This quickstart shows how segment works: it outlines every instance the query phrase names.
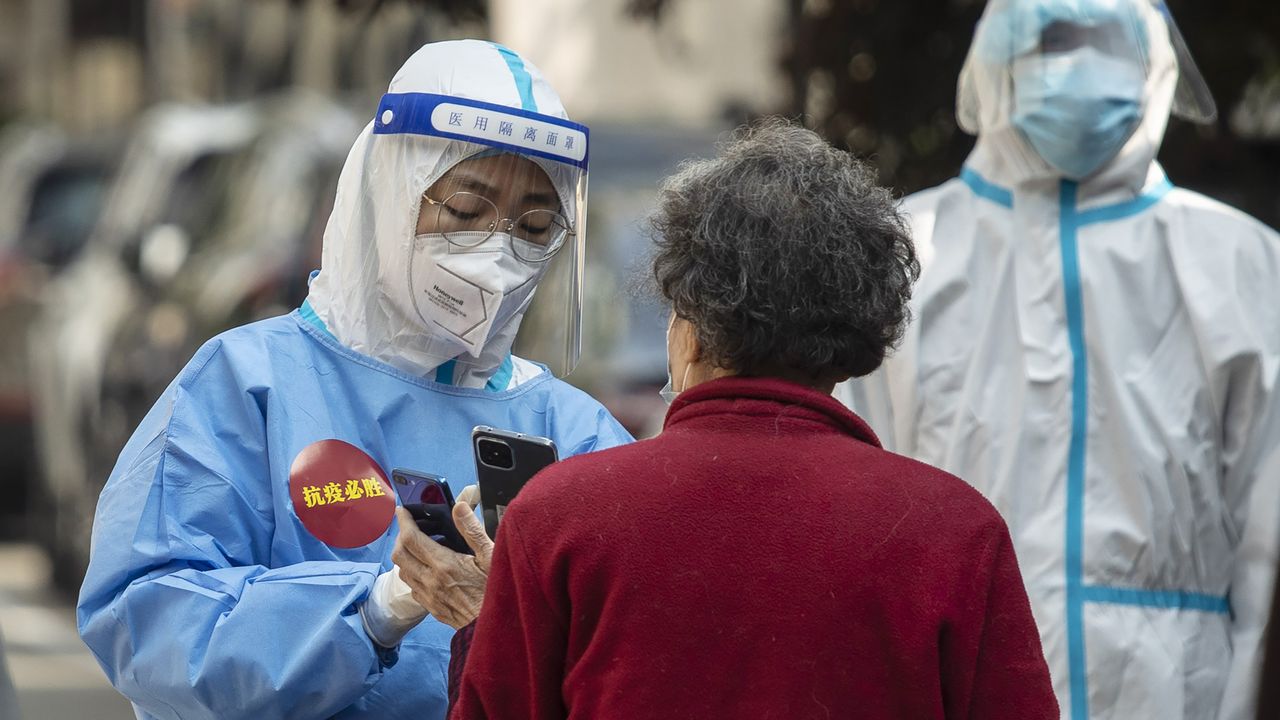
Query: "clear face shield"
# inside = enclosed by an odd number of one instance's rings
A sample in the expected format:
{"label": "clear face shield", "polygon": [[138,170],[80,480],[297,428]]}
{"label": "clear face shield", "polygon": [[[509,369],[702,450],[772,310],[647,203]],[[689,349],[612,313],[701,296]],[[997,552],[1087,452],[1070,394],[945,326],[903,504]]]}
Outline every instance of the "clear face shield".
{"label": "clear face shield", "polygon": [[1172,113],[1194,121],[1208,122],[1217,115],[1213,100],[1164,3],[1150,0],[992,0],[979,25],[960,80],[957,115],[963,129],[975,134],[1013,124],[1039,155],[1070,178],[1083,178],[1115,156],[1140,123],[1150,93],[1149,80],[1155,72],[1177,72]]}
{"label": "clear face shield", "polygon": [[[482,359],[491,347],[508,348],[517,327],[522,328],[516,354],[546,365],[559,377],[573,370],[580,354],[588,128],[563,119],[510,107],[421,92],[384,95],[373,126],[374,135],[427,136],[421,162],[412,163],[418,188],[416,221],[401,278],[383,278],[389,284],[399,280],[408,291],[398,309],[427,328],[435,343],[451,344],[459,356]],[[416,147],[412,139],[405,146],[412,155]]]}
{"label": "clear face shield", "polygon": [[1201,124],[1210,124],[1217,119],[1217,107],[1209,88],[1193,59],[1188,47],[1166,4],[1161,0],[1156,0],[1152,5],[1164,21],[1164,25],[1174,55],[1178,70],[1178,80],[1175,90],[1172,111],[1174,115],[1190,122]]}

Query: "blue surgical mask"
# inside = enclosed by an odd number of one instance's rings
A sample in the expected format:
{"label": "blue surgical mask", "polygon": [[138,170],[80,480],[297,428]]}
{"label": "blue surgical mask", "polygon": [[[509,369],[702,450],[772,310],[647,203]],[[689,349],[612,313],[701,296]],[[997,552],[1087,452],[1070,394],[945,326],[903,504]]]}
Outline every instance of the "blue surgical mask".
{"label": "blue surgical mask", "polygon": [[1073,51],[1050,55],[1037,55],[1015,60],[1012,67],[1015,96],[1013,123],[1042,158],[1068,178],[1078,180],[1092,175],[1117,155],[1128,140],[1141,120],[1144,77],[1141,69],[1132,63],[1109,57],[1092,48],[1081,48]]}

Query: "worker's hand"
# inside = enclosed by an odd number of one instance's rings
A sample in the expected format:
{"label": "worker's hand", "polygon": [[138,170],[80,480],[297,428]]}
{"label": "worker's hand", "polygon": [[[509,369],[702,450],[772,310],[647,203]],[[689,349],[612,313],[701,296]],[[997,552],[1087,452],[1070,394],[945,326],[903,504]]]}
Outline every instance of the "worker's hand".
{"label": "worker's hand", "polygon": [[474,552],[475,556],[457,553],[437,543],[419,530],[409,512],[400,506],[396,511],[399,533],[391,558],[399,569],[399,577],[411,588],[413,599],[440,621],[458,629],[474,621],[480,612],[491,561],[493,544],[467,501],[459,501],[453,509],[453,520],[461,535]]}

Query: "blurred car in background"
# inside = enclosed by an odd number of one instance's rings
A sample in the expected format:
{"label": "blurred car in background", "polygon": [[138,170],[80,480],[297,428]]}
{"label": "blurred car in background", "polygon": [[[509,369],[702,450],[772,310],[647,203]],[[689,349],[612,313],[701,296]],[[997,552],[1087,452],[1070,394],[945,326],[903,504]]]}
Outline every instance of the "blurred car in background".
{"label": "blurred car in background", "polygon": [[46,124],[12,126],[0,139],[0,336],[5,340],[0,345],[0,475],[3,479],[3,499],[0,503],[0,535],[17,536],[27,532],[27,507],[36,489],[35,454],[33,448],[29,360],[26,337],[45,283],[77,256],[100,209],[112,166],[112,144],[101,139],[75,142]]}
{"label": "blurred car in background", "polygon": [[354,115],[333,101],[309,93],[291,92],[243,105],[217,108],[176,106],[157,108],[142,120],[113,188],[109,203],[84,255],[50,291],[31,345],[36,356],[54,358],[39,371],[38,433],[45,488],[44,538],[54,559],[55,582],[68,590],[77,587],[88,559],[90,530],[96,499],[124,443],[158,397],[204,340],[227,328],[293,309],[305,296],[308,272],[319,265],[321,242],[342,162],[360,126]]}
{"label": "blurred car in background", "polygon": [[101,213],[80,256],[47,287],[30,333],[36,437],[42,487],[32,535],[45,543],[53,556],[55,581],[66,588],[77,586],[87,559],[92,518],[98,492],[89,477],[105,476],[101,468],[90,468],[87,439],[101,420],[101,386],[106,355],[119,328],[139,305],[139,277],[161,284],[172,278],[187,257],[194,238],[203,236],[221,219],[234,159],[248,147],[260,130],[259,114],[252,104],[223,107],[159,105],[142,115],[129,141]]}
{"label": "blurred car in background", "polygon": [[39,444],[46,485],[45,539],[54,561],[54,582],[68,591],[77,588],[88,560],[90,532],[96,500],[125,442],[161,393],[205,340],[227,328],[294,309],[305,296],[309,271],[319,266],[321,243],[341,165],[360,126],[355,115],[331,100],[304,92],[290,92],[243,105],[224,107],[161,106],[142,119],[88,250],[49,293],[32,345],[36,357],[53,359],[41,367],[37,408]]}
{"label": "blurred car in background", "polygon": [[172,274],[161,277],[142,271],[133,277],[132,307],[115,331],[104,359],[104,371],[93,401],[97,409],[96,421],[83,427],[88,488],[95,498],[126,441],[162,392],[207,339],[229,328],[292,311],[305,299],[309,271],[318,268],[324,229],[331,211],[338,174],[360,126],[351,112],[318,95],[293,93],[261,102],[261,132],[234,166],[223,220],[192,240],[186,258]]}

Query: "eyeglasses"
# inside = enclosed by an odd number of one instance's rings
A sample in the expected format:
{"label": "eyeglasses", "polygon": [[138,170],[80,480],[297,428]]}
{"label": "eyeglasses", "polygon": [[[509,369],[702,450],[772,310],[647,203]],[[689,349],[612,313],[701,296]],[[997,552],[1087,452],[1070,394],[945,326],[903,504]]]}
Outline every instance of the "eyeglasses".
{"label": "eyeglasses", "polygon": [[460,190],[440,201],[424,195],[424,200],[437,209],[436,226],[451,245],[463,248],[475,248],[500,231],[510,235],[512,251],[519,259],[532,263],[546,262],[562,247],[566,238],[576,234],[564,216],[552,210],[542,209],[530,210],[513,219],[501,218],[495,204],[484,196]]}

